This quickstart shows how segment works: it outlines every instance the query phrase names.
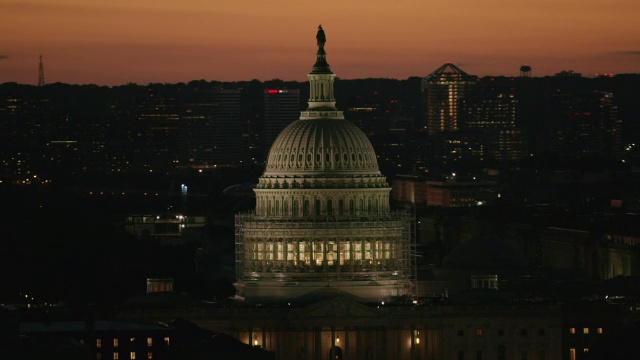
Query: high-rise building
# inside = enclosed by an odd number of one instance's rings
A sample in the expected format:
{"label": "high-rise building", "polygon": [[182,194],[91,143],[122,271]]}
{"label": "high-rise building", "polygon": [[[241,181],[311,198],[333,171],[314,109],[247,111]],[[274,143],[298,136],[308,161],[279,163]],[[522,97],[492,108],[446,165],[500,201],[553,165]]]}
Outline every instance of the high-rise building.
{"label": "high-rise building", "polygon": [[264,126],[263,149],[268,150],[277,136],[287,125],[298,119],[300,111],[300,91],[297,89],[266,89],[264,92]]}
{"label": "high-rise building", "polygon": [[550,149],[562,158],[571,159],[595,159],[600,158],[621,159],[623,146],[622,133],[622,123],[618,116],[613,94],[609,92],[594,91],[581,88],[566,87],[568,88],[560,88],[550,96],[552,109],[554,109],[552,116],[554,121],[549,131],[552,139]]}
{"label": "high-rise building", "polygon": [[517,126],[518,100],[513,78],[497,81],[493,78],[487,78],[479,82],[463,101],[461,128],[471,137],[483,140],[485,151],[483,155],[484,159],[502,162],[507,161],[516,161],[525,156],[527,148],[523,133]]}
{"label": "high-rise building", "polygon": [[247,155],[241,141],[242,125],[240,114],[240,90],[234,89],[216,89],[214,90],[193,90],[189,95],[184,95],[182,101],[180,142],[182,157],[180,166],[191,168],[211,168],[221,166],[234,166],[245,160]]}
{"label": "high-rise building", "polygon": [[159,173],[171,172],[175,167],[175,161],[178,160],[177,143],[180,119],[177,94],[164,88],[149,88],[147,94],[139,101],[138,108],[137,120],[133,128],[133,140],[135,145],[133,157],[134,167],[144,172]]}
{"label": "high-rise building", "polygon": [[405,212],[391,211],[389,201],[390,188],[385,177],[379,171],[375,151],[364,133],[354,125],[344,119],[343,112],[335,108],[334,85],[335,76],[326,60],[324,32],[320,26],[317,35],[317,60],[308,76],[310,83],[309,109],[301,112],[300,117],[284,129],[273,142],[267,158],[266,168],[255,190],[257,208],[249,213],[236,215],[236,288],[239,295],[252,302],[279,301],[296,298],[328,286],[354,295],[366,301],[381,301],[397,296],[412,294],[412,216]]}
{"label": "high-rise building", "polygon": [[476,77],[466,73],[452,63],[446,63],[434,71],[422,80],[422,93],[423,97],[424,113],[426,117],[426,127],[429,134],[437,134],[443,132],[458,131],[460,124],[461,106],[461,102],[465,97],[469,90],[476,83]]}

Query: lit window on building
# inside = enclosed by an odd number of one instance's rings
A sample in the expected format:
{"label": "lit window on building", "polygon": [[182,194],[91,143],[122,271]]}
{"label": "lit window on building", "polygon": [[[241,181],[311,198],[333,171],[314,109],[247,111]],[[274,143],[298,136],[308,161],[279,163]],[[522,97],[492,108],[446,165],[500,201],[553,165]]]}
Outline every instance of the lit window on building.
{"label": "lit window on building", "polygon": [[147,355],[147,359],[153,359],[153,354],[152,352],[148,352]]}
{"label": "lit window on building", "polygon": [[165,345],[169,346],[170,344],[170,337],[164,337],[164,339]]}
{"label": "lit window on building", "polygon": [[131,337],[130,340],[131,342],[135,342],[136,338],[135,337]]}
{"label": "lit window on building", "polygon": [[96,348],[101,348],[102,346],[102,340],[103,339],[99,338],[97,339],[96,340]]}
{"label": "lit window on building", "polygon": [[603,334],[603,329],[602,327],[598,327],[597,329],[597,333],[599,334]]}
{"label": "lit window on building", "polygon": [[576,333],[576,329],[573,327],[572,326],[569,330],[570,335],[571,334],[575,334]]}
{"label": "lit window on building", "polygon": [[589,329],[590,328],[587,327],[583,328],[583,334],[589,334]]}
{"label": "lit window on building", "polygon": [[135,360],[136,358],[136,353],[132,351],[131,353],[130,351],[130,358],[131,360]]}
{"label": "lit window on building", "polygon": [[118,352],[114,352],[113,354],[113,358],[114,360],[118,360],[119,358],[119,354]]}
{"label": "lit window on building", "polygon": [[114,338],[113,341],[113,347],[116,348],[118,347],[119,343],[119,342],[118,338]]}
{"label": "lit window on building", "polygon": [[576,350],[575,348],[571,348],[569,349],[570,355],[569,360],[576,360]]}
{"label": "lit window on building", "polygon": [[147,340],[147,346],[151,347],[152,345],[153,347],[153,339],[150,337],[148,337]]}
{"label": "lit window on building", "polygon": [[584,348],[583,351],[584,353],[588,353],[589,352],[589,348]]}
{"label": "lit window on building", "polygon": [[481,329],[476,329],[476,336],[482,336],[483,334],[483,330]]}

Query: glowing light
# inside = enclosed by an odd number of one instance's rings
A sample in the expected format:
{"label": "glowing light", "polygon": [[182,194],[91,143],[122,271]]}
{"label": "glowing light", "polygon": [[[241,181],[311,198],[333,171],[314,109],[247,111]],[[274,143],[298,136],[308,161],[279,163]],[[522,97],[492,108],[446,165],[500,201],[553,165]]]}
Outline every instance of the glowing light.
{"label": "glowing light", "polygon": [[336,338],[336,344],[339,344],[340,342],[339,334]]}

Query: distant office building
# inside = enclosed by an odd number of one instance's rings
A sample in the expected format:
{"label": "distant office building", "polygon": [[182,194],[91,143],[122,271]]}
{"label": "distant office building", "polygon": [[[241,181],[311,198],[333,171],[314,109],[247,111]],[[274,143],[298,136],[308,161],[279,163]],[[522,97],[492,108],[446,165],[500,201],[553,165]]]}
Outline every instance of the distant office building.
{"label": "distant office building", "polygon": [[522,132],[517,126],[517,120],[518,100],[516,96],[516,89],[513,80],[504,80],[496,82],[494,78],[486,78],[474,88],[463,101],[463,109],[461,129],[471,137],[484,144],[485,148],[484,158],[489,160],[504,161],[516,161],[525,156],[527,148],[525,138]]}
{"label": "distant office building", "polygon": [[460,124],[461,106],[461,102],[465,97],[470,89],[476,82],[476,77],[469,75],[453,64],[446,63],[424,78],[422,82],[422,91],[424,110],[426,117],[426,127],[429,134],[435,134],[443,132],[458,131]]}
{"label": "distant office building", "polygon": [[300,111],[300,91],[297,89],[268,89],[264,91],[264,131],[263,146],[264,152],[268,151],[278,134],[289,124],[298,119]]}
{"label": "distant office building", "polygon": [[240,115],[241,91],[236,89],[222,89],[216,90],[195,91],[184,98],[184,109],[181,115],[181,137],[180,142],[182,149],[183,158],[181,162],[182,167],[203,169],[221,166],[236,166],[247,159],[247,152],[243,145],[242,138],[242,124]]}
{"label": "distant office building", "polygon": [[552,114],[554,120],[550,129],[550,136],[552,140],[551,151],[555,152],[565,159],[588,159],[606,157],[613,159],[619,159],[623,156],[622,122],[618,117],[618,109],[614,102],[614,95],[608,92],[592,91],[581,89],[559,89],[551,95],[551,105],[556,111]]}
{"label": "distant office building", "polygon": [[162,89],[149,88],[148,94],[138,101],[137,120],[134,125],[132,134],[134,146],[133,162],[136,169],[145,172],[165,173],[173,170],[178,159],[177,144],[180,119],[178,98],[176,93]]}

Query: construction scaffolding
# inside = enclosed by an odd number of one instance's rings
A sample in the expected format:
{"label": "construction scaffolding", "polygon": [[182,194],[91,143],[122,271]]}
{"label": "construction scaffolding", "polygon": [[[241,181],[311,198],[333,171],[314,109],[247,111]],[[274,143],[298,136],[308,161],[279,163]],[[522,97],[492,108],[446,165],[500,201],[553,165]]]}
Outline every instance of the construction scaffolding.
{"label": "construction scaffolding", "polygon": [[318,216],[302,218],[259,216],[253,212],[236,215],[235,228],[235,244],[236,276],[239,281],[256,283],[265,282],[281,282],[285,284],[314,282],[337,283],[341,284],[360,281],[393,283],[395,288],[400,288],[399,295],[415,296],[415,216],[412,211],[399,211],[386,214],[378,214],[334,216]]}

